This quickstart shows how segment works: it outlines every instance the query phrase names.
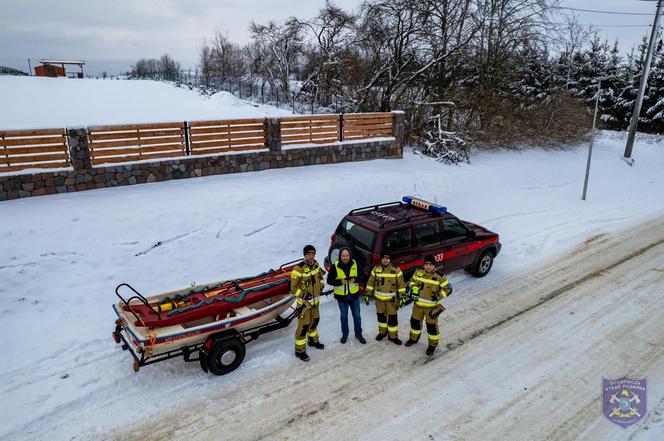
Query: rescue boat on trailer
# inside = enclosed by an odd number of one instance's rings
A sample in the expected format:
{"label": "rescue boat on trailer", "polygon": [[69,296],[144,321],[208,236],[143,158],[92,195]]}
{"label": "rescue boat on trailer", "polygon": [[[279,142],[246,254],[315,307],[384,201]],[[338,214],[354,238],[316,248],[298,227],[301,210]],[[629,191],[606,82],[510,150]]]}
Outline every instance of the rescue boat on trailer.
{"label": "rescue boat on trailer", "polygon": [[[299,312],[293,306],[295,298],[289,292],[291,271],[295,265],[291,262],[279,268],[255,276],[194,286],[184,289],[146,297],[127,283],[120,284],[115,290],[119,301],[112,306],[118,318],[113,336],[117,344],[122,342],[122,348],[130,351],[135,361],[133,370],[138,371],[139,367],[182,355],[186,361],[200,360],[202,369],[218,374],[228,373],[239,365],[244,357],[244,344],[267,332],[286,327]],[[190,358],[198,350],[200,358]],[[281,317],[289,308],[291,313],[286,317]],[[132,295],[123,297],[121,290]],[[220,343],[224,348],[217,348]]]}

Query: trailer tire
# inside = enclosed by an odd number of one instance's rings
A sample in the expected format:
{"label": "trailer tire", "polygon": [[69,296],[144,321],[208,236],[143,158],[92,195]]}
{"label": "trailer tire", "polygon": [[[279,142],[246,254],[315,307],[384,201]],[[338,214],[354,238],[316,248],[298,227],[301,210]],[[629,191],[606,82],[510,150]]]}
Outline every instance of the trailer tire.
{"label": "trailer tire", "polygon": [[246,353],[246,348],[244,343],[239,338],[235,337],[217,341],[210,352],[207,365],[210,372],[216,375],[224,375],[236,369],[242,362]]}

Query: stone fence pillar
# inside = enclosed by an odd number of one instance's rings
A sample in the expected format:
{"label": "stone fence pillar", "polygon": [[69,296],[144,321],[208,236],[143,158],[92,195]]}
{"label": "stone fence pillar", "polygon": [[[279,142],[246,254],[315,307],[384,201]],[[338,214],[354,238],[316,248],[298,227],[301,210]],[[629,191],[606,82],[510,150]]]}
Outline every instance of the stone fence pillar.
{"label": "stone fence pillar", "polygon": [[405,113],[402,111],[393,111],[394,117],[393,135],[398,143],[402,150],[405,146]]}
{"label": "stone fence pillar", "polygon": [[277,118],[267,118],[266,137],[266,143],[271,153],[280,153],[282,144],[281,141],[281,133],[280,120]]}
{"label": "stone fence pillar", "polygon": [[74,128],[67,128],[67,132],[69,151],[72,165],[75,170],[84,170],[92,168],[88,139],[87,130],[85,127],[76,127]]}

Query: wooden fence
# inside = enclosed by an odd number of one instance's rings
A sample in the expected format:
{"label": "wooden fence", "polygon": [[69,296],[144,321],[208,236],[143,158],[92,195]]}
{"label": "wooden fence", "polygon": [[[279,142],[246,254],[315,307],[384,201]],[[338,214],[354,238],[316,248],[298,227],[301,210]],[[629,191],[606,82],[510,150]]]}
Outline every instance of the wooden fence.
{"label": "wooden fence", "polygon": [[[195,155],[222,154],[227,152],[260,150],[268,147],[267,118],[254,118],[249,119],[97,126],[87,127],[91,164],[97,166],[107,163],[130,162]],[[281,145],[291,145],[314,143],[324,144],[345,141],[394,136],[394,113],[366,113],[362,114],[337,114],[285,117],[279,118]],[[71,166],[65,129],[45,129],[39,130],[0,131],[0,173],[33,168],[59,168]]]}
{"label": "wooden fence", "polygon": [[281,136],[282,145],[310,143],[326,143],[340,141],[340,129],[341,119],[340,115],[334,114],[332,115],[317,115],[297,117],[288,117],[280,118]]}
{"label": "wooden fence", "polygon": [[223,153],[233,151],[245,151],[265,149],[267,140],[266,133],[267,119],[256,119],[228,120],[188,122],[190,155],[202,155]]}
{"label": "wooden fence", "polygon": [[41,129],[39,130],[28,130],[0,131],[0,173],[16,171],[31,168],[62,168],[70,166],[66,138],[65,129]]}
{"label": "wooden fence", "polygon": [[343,141],[350,140],[381,137],[388,137],[393,136],[394,113],[366,113],[364,114],[343,114]]}
{"label": "wooden fence", "polygon": [[93,166],[105,163],[112,163],[138,161],[143,160],[184,156],[186,152],[184,123],[179,122],[167,123],[119,125],[97,126],[88,128],[88,132],[91,162]]}

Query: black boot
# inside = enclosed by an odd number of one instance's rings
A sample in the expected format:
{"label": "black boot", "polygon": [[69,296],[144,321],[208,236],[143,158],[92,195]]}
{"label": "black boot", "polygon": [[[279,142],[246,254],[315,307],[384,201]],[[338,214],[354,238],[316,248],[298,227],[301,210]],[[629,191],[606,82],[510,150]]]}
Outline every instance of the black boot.
{"label": "black boot", "polygon": [[376,340],[379,341],[383,340],[386,336],[386,334],[380,334],[380,333],[376,336]]}
{"label": "black boot", "polygon": [[409,347],[415,344],[417,342],[411,339],[410,338],[407,342],[406,340],[405,346],[408,347]]}
{"label": "black boot", "polygon": [[429,346],[426,351],[426,355],[428,356],[432,356],[433,355],[436,348],[433,346]]}
{"label": "black boot", "polygon": [[319,342],[315,342],[311,340],[308,341],[308,346],[313,347],[317,349],[322,350],[324,349],[325,345]]}
{"label": "black boot", "polygon": [[307,352],[297,352],[296,350],[295,354],[297,358],[305,362],[308,362],[309,360],[309,356],[305,353]]}
{"label": "black boot", "polygon": [[345,344],[347,342],[348,336],[342,336],[341,340],[339,341],[343,344]]}
{"label": "black boot", "polygon": [[395,344],[398,345],[402,345],[403,342],[398,338],[393,338],[395,339],[389,338],[389,342],[390,341]]}
{"label": "black boot", "polygon": [[360,336],[356,336],[356,339],[362,344],[366,344],[366,342],[365,338],[361,335]]}

